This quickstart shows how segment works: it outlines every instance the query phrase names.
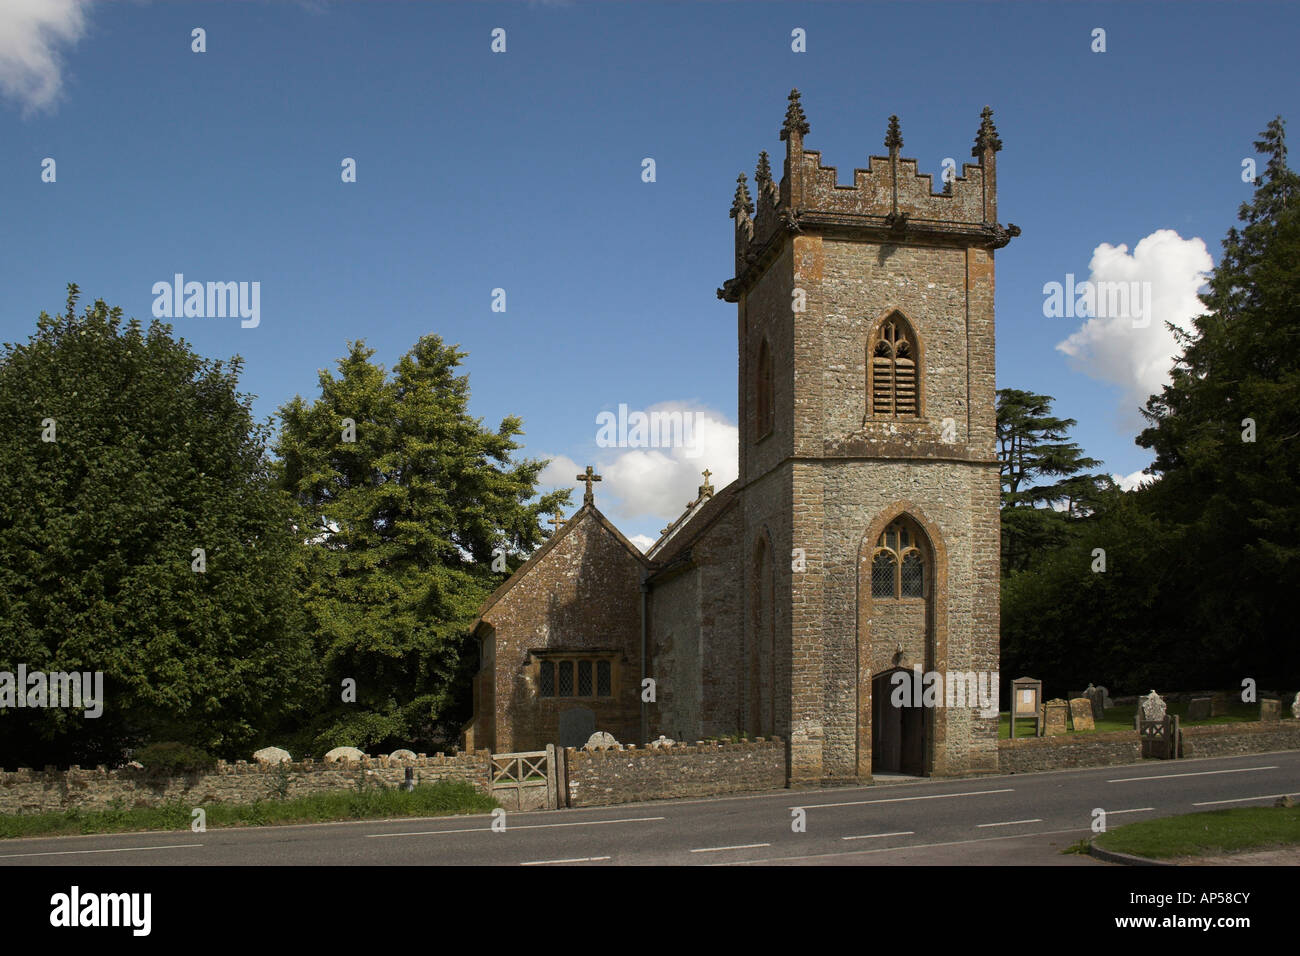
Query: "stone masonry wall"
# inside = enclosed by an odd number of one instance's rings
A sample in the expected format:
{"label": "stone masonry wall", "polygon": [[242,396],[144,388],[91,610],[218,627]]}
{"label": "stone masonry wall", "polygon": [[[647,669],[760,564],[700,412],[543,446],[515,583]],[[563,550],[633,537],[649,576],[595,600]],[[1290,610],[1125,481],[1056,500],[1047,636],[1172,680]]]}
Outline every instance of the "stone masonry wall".
{"label": "stone masonry wall", "polygon": [[785,744],[779,739],[656,748],[633,748],[602,750],[566,750],[568,804],[573,807],[600,806],[659,799],[698,797],[781,788],[786,784]]}
{"label": "stone masonry wall", "polygon": [[[276,766],[238,761],[232,764],[220,760],[215,770],[207,773],[158,778],[140,770],[102,768],[35,771],[28,769],[0,773],[0,813],[36,813],[67,810],[74,807],[86,810],[104,810],[118,800],[127,808],[156,806],[177,800],[197,806],[214,803],[246,804],[273,798],[279,778]],[[417,784],[462,779],[484,794],[491,794],[491,759],[488,750],[446,756],[442,754],[405,761],[370,756],[358,762],[324,764],[310,759],[289,764],[289,799],[326,791],[355,789],[361,775],[394,787],[404,781],[406,767],[413,767]]]}
{"label": "stone masonry wall", "polygon": [[1182,757],[1187,758],[1210,757],[1300,749],[1300,719],[1288,719],[1277,721],[1195,726],[1182,728]]}

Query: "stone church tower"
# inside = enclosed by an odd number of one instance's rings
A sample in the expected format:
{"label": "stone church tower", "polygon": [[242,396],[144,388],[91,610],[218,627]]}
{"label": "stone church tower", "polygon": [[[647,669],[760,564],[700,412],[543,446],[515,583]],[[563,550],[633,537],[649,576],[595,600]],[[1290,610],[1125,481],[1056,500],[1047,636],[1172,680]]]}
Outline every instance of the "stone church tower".
{"label": "stone church tower", "polygon": [[942,775],[997,768],[997,719],[969,706],[897,707],[889,699],[903,672],[938,672],[950,684],[997,672],[999,659],[999,480],[995,446],[994,253],[1020,231],[997,220],[996,156],[1002,145],[986,107],[969,164],[938,194],[913,159],[903,159],[898,118],[890,117],[883,156],[872,156],[845,187],[804,143],[810,127],[794,90],[780,135],[786,148],[782,179],[774,182],[766,152],[759,154],[755,204],[742,174],[730,213],[735,221],[735,274],[717,294],[738,306],[740,469],[736,490],[744,639],[740,653],[743,732],[776,734],[788,740],[791,784],[870,779],[873,770]]}

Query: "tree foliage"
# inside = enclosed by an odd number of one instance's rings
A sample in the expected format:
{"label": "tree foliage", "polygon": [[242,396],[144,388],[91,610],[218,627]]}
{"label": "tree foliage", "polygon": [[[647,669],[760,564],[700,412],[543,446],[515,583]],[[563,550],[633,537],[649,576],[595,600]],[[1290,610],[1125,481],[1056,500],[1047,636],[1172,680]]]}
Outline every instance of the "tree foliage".
{"label": "tree foliage", "polygon": [[[65,315],[42,314],[27,344],[4,344],[0,365],[0,461],[0,670],[103,672],[105,699],[101,718],[55,708],[0,710],[0,749],[8,762],[114,762],[126,746],[165,738],[241,757],[263,731],[294,715],[314,667],[293,592],[294,554],[290,500],[275,487],[265,447],[270,425],[253,423],[250,398],[236,391],[242,363],[204,360],[156,320],[147,329],[99,300],[76,316],[77,287],[72,285]],[[196,547],[205,551],[205,571],[192,571]]]}
{"label": "tree foliage", "polygon": [[[481,604],[506,576],[492,569],[494,553],[514,557],[535,549],[545,538],[538,519],[568,500],[569,491],[551,493],[530,504],[544,460],[513,461],[522,422],[512,415],[492,431],[468,415],[469,377],[455,374],[465,354],[430,334],[399,360],[391,376],[370,360],[375,352],[356,341],[338,364],[338,374],[320,373],[320,396],[309,405],[299,396],[284,406],[278,446],[282,484],[297,500],[304,542],[301,589],[317,638],[318,654],[326,670],[325,697],[309,738],[314,749],[430,741],[438,724],[464,718],[474,653],[465,646],[468,627]],[[344,700],[344,680],[355,680],[356,702]]]}

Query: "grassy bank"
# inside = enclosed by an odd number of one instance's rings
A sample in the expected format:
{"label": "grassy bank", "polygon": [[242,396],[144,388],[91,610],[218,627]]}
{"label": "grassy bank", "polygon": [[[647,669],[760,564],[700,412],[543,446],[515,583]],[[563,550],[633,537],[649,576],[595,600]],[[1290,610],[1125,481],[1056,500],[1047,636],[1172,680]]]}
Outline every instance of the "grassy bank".
{"label": "grassy bank", "polygon": [[[438,816],[489,812],[499,804],[461,781],[444,781],[418,786],[410,793],[397,789],[340,790],[283,800],[268,800],[245,804],[211,804],[204,807],[207,828],[279,825],[411,816]],[[193,822],[194,804],[179,801],[152,808],[115,808],[92,811],[76,809],[38,814],[0,815],[0,838],[50,836],[161,830],[188,830]]]}
{"label": "grassy bank", "polygon": [[1294,807],[1259,807],[1227,809],[1153,820],[1124,825],[1097,837],[1094,843],[1105,849],[1155,859],[1226,854],[1245,850],[1300,845],[1300,806]]}

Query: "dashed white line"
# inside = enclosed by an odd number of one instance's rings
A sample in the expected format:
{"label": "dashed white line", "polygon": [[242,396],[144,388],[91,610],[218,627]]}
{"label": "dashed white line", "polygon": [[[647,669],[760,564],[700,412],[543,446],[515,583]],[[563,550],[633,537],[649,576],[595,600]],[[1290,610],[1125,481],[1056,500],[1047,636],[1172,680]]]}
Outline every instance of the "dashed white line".
{"label": "dashed white line", "polygon": [[814,805],[802,805],[792,806],[787,809],[815,809],[820,808],[877,804],[961,797],[1014,792],[1013,787],[995,790],[967,792],[948,794],[939,794],[919,796],[845,802]]}
{"label": "dashed white line", "polygon": [[200,847],[204,844],[181,844],[179,845],[166,845],[80,850],[56,851],[0,855],[0,859],[11,858],[34,857],[60,855],[75,855],[95,853],[110,853]]}
{"label": "dashed white line", "polygon": [[1272,794],[1265,795],[1222,800],[1193,803],[1193,806],[1203,806],[1253,801],[1257,800],[1274,799],[1289,795],[1287,794]]}
{"label": "dashed white line", "polygon": [[605,861],[610,860],[610,856],[602,856],[598,857],[576,858],[564,859],[522,862],[520,866],[544,865],[578,863]]}
{"label": "dashed white line", "polygon": [[757,843],[755,844],[690,849],[690,853],[701,853],[726,851],[747,849],[767,847],[771,845],[770,843]]}
{"label": "dashed white line", "polygon": [[1214,775],[1279,769],[1278,765],[1210,771],[1178,773],[1106,780],[1106,783],[1131,782],[1160,779],[1165,779],[1204,775]]}
{"label": "dashed white line", "polygon": [[[584,821],[561,823],[508,826],[506,832],[522,830],[569,827],[659,821],[666,820],[663,816],[638,818],[625,818],[609,820]],[[420,831],[373,834],[368,834],[366,838],[380,838],[423,835],[438,835],[473,832],[490,832],[492,826],[475,828],[464,828],[448,830]]]}
{"label": "dashed white line", "polygon": [[1115,815],[1127,813],[1152,811],[1156,808],[1150,807],[1145,808],[1140,808],[1106,811],[1107,815]]}
{"label": "dashed white line", "polygon": [[1035,818],[1033,819],[1028,819],[1013,821],[998,822],[981,824],[977,825],[977,828],[982,828],[995,827],[1043,822],[1042,818]]}
{"label": "dashed white line", "polygon": [[1058,830],[1038,831],[1031,833],[928,844],[903,845],[894,847],[859,850],[752,860],[729,861],[712,864],[709,866],[748,866],[860,855],[903,852],[913,850],[944,847],[1009,840],[1022,840],[1038,836],[1066,833],[1089,833],[1089,827],[1075,827]]}
{"label": "dashed white line", "polygon": [[852,840],[880,838],[909,835],[914,835],[916,831],[899,831],[895,832],[861,835],[845,836],[840,839],[844,840]]}

